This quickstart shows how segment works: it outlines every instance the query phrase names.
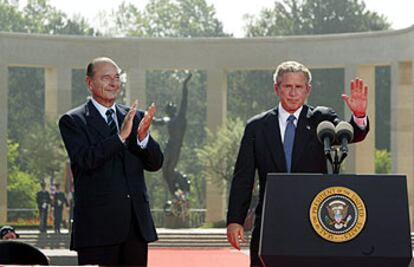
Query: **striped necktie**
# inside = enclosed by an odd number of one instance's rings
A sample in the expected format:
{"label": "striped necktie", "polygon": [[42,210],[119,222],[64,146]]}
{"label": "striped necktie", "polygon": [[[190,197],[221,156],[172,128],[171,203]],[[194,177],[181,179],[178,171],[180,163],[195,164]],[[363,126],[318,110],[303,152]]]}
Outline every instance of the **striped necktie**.
{"label": "striped necktie", "polygon": [[110,134],[113,135],[118,133],[118,130],[115,121],[113,117],[114,111],[113,109],[108,109],[105,114],[106,114],[107,118],[107,123],[110,129]]}
{"label": "striped necktie", "polygon": [[287,123],[284,135],[284,147],[285,157],[287,165],[287,172],[290,173],[291,171],[292,155],[294,142],[295,136],[295,132],[296,128],[294,122],[297,118],[293,115],[290,115],[287,120]]}

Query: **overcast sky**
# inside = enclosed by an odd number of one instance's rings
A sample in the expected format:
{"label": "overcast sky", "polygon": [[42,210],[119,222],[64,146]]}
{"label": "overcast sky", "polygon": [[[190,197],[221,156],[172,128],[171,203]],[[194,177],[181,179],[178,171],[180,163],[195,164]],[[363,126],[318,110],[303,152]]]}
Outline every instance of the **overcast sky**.
{"label": "overcast sky", "polygon": [[[205,0],[210,4],[214,5],[216,10],[218,19],[222,21],[226,33],[232,33],[237,37],[243,37],[243,15],[247,13],[254,15],[259,14],[261,9],[265,7],[272,7],[275,0]],[[375,11],[388,17],[394,29],[404,28],[414,24],[414,16],[412,12],[414,5],[414,1],[410,0],[365,0],[366,5],[369,10]],[[99,12],[103,10],[109,11],[117,7],[123,0],[51,0],[51,4],[69,14],[80,14],[89,20],[92,24],[96,19]],[[138,7],[143,8],[148,0],[124,0],[127,2],[135,3]]]}

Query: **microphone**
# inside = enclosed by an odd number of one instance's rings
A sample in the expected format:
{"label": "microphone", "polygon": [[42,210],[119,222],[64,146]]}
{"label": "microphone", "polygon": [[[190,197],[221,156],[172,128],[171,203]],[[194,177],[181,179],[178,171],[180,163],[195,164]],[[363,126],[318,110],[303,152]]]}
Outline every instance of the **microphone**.
{"label": "microphone", "polygon": [[323,144],[324,144],[324,152],[326,156],[330,156],[331,146],[331,145],[335,139],[335,127],[333,123],[329,121],[325,120],[320,123],[317,127],[317,136],[319,141]]}
{"label": "microphone", "polygon": [[341,152],[346,153],[348,152],[348,148],[347,145],[353,140],[354,130],[351,124],[347,122],[343,121],[342,121],[337,124],[337,125],[335,129],[336,134],[336,138],[338,142],[341,146],[340,147]]}

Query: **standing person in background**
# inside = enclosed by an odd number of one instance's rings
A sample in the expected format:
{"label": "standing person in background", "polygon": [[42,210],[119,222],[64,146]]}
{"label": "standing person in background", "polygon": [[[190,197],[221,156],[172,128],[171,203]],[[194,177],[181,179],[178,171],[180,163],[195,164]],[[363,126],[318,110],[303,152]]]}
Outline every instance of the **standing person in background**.
{"label": "standing person in background", "polygon": [[[340,121],[334,110],[327,107],[311,107],[305,103],[311,92],[311,74],[308,68],[299,62],[288,61],[280,64],[277,68],[274,75],[274,90],[279,99],[279,105],[273,109],[257,115],[248,121],[242,138],[231,187],[229,204],[227,216],[227,237],[230,244],[240,250],[240,240],[245,241],[243,226],[251,199],[253,189],[255,173],[257,172],[259,177],[259,199],[255,212],[255,219],[250,246],[250,252],[251,266],[262,266],[258,254],[262,209],[267,173],[327,173],[327,168],[323,145],[318,141],[316,129],[321,121],[328,120],[335,124]],[[349,120],[354,129],[354,142],[362,141],[368,133],[369,128],[367,116],[367,104],[368,86],[364,86],[362,79],[351,81],[350,96],[341,95],[354,116]]]}
{"label": "standing person in background", "polygon": [[46,189],[46,185],[45,182],[41,182],[41,191],[37,192],[36,196],[36,200],[39,212],[39,231],[42,233],[46,233],[47,229],[47,223],[49,208],[50,203],[51,205],[51,198],[49,193]]}
{"label": "standing person in background", "polygon": [[150,210],[149,197],[144,177],[144,171],[157,171],[162,167],[163,155],[158,144],[148,132],[156,110],[155,105],[151,105],[147,111],[137,111],[137,102],[130,107],[115,103],[121,89],[121,71],[117,64],[110,58],[101,57],[93,60],[88,64],[86,71],[86,82],[92,97],[84,104],[64,114],[59,121],[59,128],[70,159],[74,182],[74,211],[72,231],[71,248],[77,251],[79,264],[147,266],[148,243],[157,240],[157,235]]}
{"label": "standing person in background", "polygon": [[69,206],[69,204],[65,195],[65,193],[60,190],[60,184],[58,183],[54,185],[56,190],[54,194],[52,206],[53,206],[54,223],[54,227],[55,233],[60,234],[60,230],[62,222],[62,218],[64,205]]}

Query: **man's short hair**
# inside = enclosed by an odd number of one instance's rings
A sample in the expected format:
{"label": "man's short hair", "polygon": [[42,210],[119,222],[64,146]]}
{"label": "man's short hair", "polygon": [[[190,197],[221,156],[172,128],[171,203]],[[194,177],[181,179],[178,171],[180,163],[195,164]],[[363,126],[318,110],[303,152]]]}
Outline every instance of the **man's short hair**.
{"label": "man's short hair", "polygon": [[107,57],[100,57],[93,59],[87,66],[86,72],[86,76],[90,77],[91,79],[94,75],[95,67],[97,64],[104,63],[109,63],[113,65],[117,68],[119,73],[121,72],[121,70],[117,64],[111,59]]}
{"label": "man's short hair", "polygon": [[273,76],[273,80],[275,84],[279,84],[281,81],[283,74],[293,72],[302,72],[305,76],[305,78],[308,84],[310,84],[312,79],[311,73],[307,67],[301,63],[294,61],[285,61],[278,65],[275,72]]}

